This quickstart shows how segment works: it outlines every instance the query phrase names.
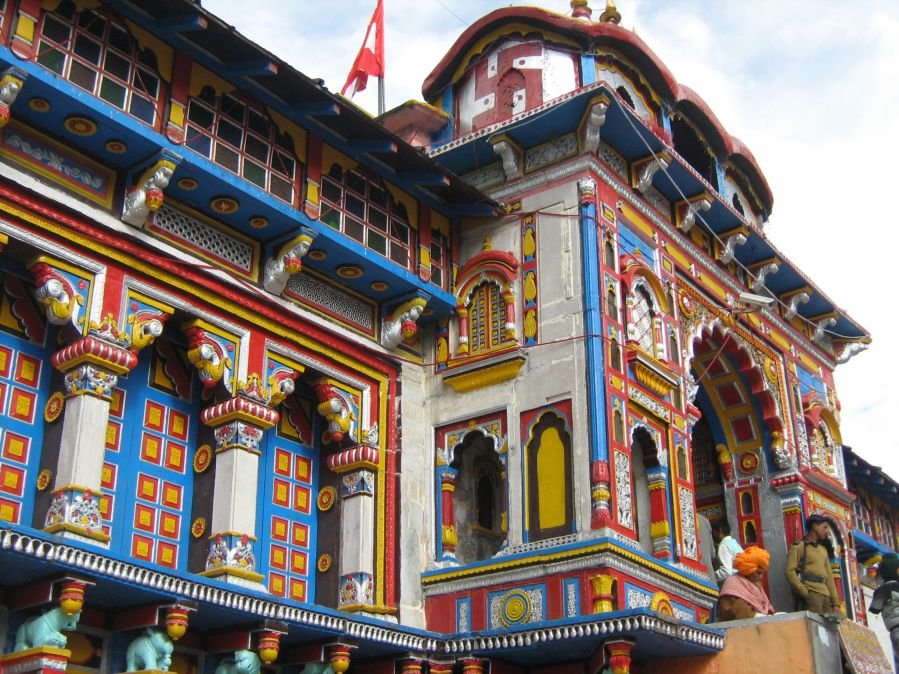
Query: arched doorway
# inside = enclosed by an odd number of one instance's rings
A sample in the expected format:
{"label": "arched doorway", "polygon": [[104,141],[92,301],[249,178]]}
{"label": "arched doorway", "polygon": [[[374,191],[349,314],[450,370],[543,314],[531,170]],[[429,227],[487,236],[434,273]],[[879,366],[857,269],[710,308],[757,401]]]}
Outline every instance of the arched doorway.
{"label": "arched doorway", "polygon": [[697,419],[691,427],[692,470],[698,512],[713,522],[723,519],[729,523],[733,535],[743,546],[760,545],[771,553],[771,565],[767,578],[772,600],[779,609],[790,609],[790,594],[783,572],[787,552],[783,512],[780,496],[770,485],[770,474],[779,469],[772,457],[772,439],[783,437],[783,429],[774,397],[768,389],[764,374],[750,351],[736,334],[719,324],[701,328],[691,343],[689,369],[693,385],[688,388]]}

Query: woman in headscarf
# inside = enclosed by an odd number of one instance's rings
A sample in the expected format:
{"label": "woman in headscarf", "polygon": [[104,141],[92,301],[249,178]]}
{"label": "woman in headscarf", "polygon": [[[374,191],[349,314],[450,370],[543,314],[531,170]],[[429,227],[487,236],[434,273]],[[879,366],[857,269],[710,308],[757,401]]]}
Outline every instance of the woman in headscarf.
{"label": "woman in headscarf", "polygon": [[774,614],[774,609],[761,585],[761,580],[769,565],[770,555],[767,551],[756,546],[750,546],[735,556],[734,565],[737,573],[727,578],[721,588],[717,610],[717,619],[721,621],[738,620]]}

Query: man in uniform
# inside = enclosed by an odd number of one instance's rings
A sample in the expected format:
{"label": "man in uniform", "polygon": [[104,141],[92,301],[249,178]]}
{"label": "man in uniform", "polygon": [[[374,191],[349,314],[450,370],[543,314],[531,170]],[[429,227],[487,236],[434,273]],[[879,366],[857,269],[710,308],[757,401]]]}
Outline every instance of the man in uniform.
{"label": "man in uniform", "polygon": [[805,610],[821,613],[841,612],[840,602],[835,585],[830,559],[834,554],[830,536],[829,524],[825,518],[816,513],[807,518],[805,523],[806,533],[803,538],[794,542],[788,553],[786,567],[786,576],[797,602],[797,610]]}

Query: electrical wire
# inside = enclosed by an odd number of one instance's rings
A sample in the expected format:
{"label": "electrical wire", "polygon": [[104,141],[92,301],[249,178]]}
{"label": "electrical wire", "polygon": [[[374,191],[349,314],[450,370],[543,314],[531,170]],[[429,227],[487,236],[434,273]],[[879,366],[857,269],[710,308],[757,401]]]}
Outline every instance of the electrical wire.
{"label": "electrical wire", "polygon": [[[658,161],[660,157],[640,132],[627,110],[621,102],[617,92],[612,92],[621,105],[624,118],[654,159]],[[705,219],[700,211],[694,210],[694,216],[705,228],[712,237],[721,245],[726,245],[724,241],[719,237]],[[680,186],[675,180],[664,163],[658,163],[661,169],[683,200],[688,202],[688,198],[684,193]],[[858,341],[859,337],[843,335],[830,330],[824,330],[825,333],[837,338]],[[742,264],[735,256],[732,261],[752,278],[756,278],[749,269]],[[817,324],[797,313],[796,317],[812,328],[817,330]],[[786,310],[790,308],[769,290],[771,298]],[[680,156],[672,147],[667,148],[680,157]]]}

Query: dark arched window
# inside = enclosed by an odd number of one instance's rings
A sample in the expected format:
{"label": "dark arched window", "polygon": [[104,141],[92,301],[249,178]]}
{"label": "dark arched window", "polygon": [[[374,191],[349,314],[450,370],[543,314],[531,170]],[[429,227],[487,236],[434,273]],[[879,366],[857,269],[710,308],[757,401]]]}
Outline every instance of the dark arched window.
{"label": "dark arched window", "polygon": [[613,339],[609,341],[610,357],[610,366],[617,371],[622,371],[622,361],[620,348],[617,340]]}
{"label": "dark arched window", "polygon": [[607,290],[606,297],[606,313],[608,317],[618,321],[618,307],[617,296],[614,287],[610,284]]}
{"label": "dark arched window", "polygon": [[616,268],[616,258],[614,245],[611,236],[607,236],[605,240],[604,249],[604,253],[605,263],[610,269],[615,270]]}
{"label": "dark arched window", "polygon": [[624,443],[624,425],[623,416],[620,410],[615,410],[613,413],[613,437],[616,442],[620,443]]}
{"label": "dark arched window", "polygon": [[635,109],[635,105],[633,99],[630,94],[624,86],[620,86],[615,90],[621,98],[631,109]]}

